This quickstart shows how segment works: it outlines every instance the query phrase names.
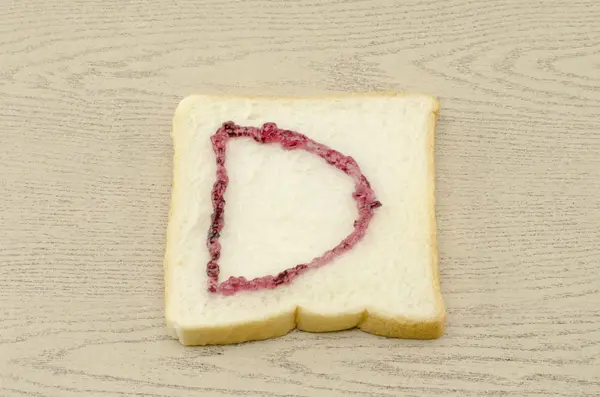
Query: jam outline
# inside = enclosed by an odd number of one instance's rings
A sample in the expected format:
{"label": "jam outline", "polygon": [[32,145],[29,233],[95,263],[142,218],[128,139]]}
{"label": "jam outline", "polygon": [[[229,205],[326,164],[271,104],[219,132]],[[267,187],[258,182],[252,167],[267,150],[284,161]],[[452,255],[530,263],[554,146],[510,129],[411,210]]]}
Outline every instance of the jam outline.
{"label": "jam outline", "polygon": [[[212,148],[216,156],[216,178],[211,191],[213,210],[206,243],[211,258],[205,267],[208,278],[208,292],[231,295],[244,290],[272,289],[284,284],[289,284],[298,276],[308,270],[322,266],[330,262],[336,257],[350,250],[363,238],[376,209],[382,205],[376,198],[369,182],[354,159],[315,141],[300,133],[278,128],[275,123],[264,123],[261,128],[237,126],[233,121],[226,121],[211,137]],[[279,143],[284,150],[303,150],[316,155],[352,178],[355,184],[355,190],[352,195],[357,204],[359,216],[353,223],[354,230],[332,249],[307,263],[299,264],[284,270],[275,275],[268,275],[248,280],[244,277],[231,276],[223,282],[218,281],[220,270],[218,262],[221,248],[219,241],[220,233],[224,225],[225,193],[229,180],[225,166],[226,154],[226,145],[229,139],[248,137],[261,144]]]}

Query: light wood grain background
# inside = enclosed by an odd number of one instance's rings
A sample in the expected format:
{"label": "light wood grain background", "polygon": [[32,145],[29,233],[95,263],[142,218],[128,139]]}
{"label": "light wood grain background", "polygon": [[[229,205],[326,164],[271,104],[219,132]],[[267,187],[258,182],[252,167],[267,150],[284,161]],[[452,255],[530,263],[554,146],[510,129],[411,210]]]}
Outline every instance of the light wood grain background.
{"label": "light wood grain background", "polygon": [[[365,0],[252,1],[248,0],[162,1],[120,0],[2,0],[0,12],[0,396],[99,396],[110,397],[227,395],[272,396],[596,396],[600,394],[600,5],[596,0],[369,1]],[[441,282],[448,313],[448,335],[436,341],[424,342],[382,339],[356,331],[328,334],[293,333],[278,340],[225,347],[184,348],[164,335],[162,299],[162,260],[170,190],[172,148],[169,133],[172,113],[178,101],[190,93],[301,94],[404,89],[438,95],[442,106],[437,132],[436,164]]]}

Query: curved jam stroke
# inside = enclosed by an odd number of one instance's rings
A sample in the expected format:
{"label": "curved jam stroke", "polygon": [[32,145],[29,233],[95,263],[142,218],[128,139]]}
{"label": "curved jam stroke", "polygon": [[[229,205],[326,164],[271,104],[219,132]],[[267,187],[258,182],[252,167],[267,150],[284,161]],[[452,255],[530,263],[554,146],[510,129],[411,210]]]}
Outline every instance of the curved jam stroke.
{"label": "curved jam stroke", "polygon": [[[207,265],[208,287],[209,292],[231,295],[244,290],[272,289],[284,284],[288,284],[295,278],[309,269],[320,267],[330,262],[335,258],[353,248],[364,236],[376,209],[382,205],[375,197],[375,193],[354,159],[315,141],[300,133],[279,128],[273,123],[266,123],[260,128],[239,126],[230,121],[223,123],[211,138],[212,146],[217,162],[216,180],[211,193],[213,212],[207,238],[207,245],[211,258]],[[359,216],[354,222],[354,230],[336,246],[308,263],[299,264],[274,275],[269,275],[248,280],[244,277],[231,277],[220,283],[218,282],[220,269],[218,262],[220,256],[221,246],[219,242],[220,233],[224,225],[224,211],[225,205],[224,194],[229,182],[225,165],[226,157],[226,144],[230,138],[250,138],[261,144],[278,143],[286,150],[303,150],[316,155],[354,179],[355,190],[352,196],[356,202]]]}

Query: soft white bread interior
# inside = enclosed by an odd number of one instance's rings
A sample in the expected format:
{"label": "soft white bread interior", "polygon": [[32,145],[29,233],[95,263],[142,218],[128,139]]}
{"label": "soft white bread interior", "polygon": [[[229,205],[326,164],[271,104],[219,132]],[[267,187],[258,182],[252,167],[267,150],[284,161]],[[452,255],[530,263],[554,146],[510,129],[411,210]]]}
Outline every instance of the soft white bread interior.
{"label": "soft white bread interior", "polygon": [[[367,332],[388,337],[428,339],[441,336],[444,330],[445,312],[438,281],[434,192],[434,129],[439,102],[430,96],[396,93],[310,98],[237,97],[198,95],[185,98],[176,109],[173,128],[174,164],[172,195],[165,260],[166,322],[173,335],[184,345],[228,344],[280,336],[295,328],[316,333],[358,327]],[[216,173],[216,160],[209,137],[225,122],[230,120],[241,126],[260,126],[266,122],[274,122],[281,128],[296,131],[355,159],[383,206],[377,209],[364,238],[352,249],[321,268],[309,270],[290,283],[270,290],[242,292],[227,297],[207,291],[206,265],[210,258],[205,242],[213,209],[210,197]],[[236,139],[228,142],[226,164],[230,182],[226,192],[225,225],[221,233],[220,281],[232,276],[261,277],[306,262],[332,248],[351,232],[357,211],[352,195],[354,187],[350,178],[318,157],[302,150],[286,151],[276,144],[259,144],[250,139]]]}

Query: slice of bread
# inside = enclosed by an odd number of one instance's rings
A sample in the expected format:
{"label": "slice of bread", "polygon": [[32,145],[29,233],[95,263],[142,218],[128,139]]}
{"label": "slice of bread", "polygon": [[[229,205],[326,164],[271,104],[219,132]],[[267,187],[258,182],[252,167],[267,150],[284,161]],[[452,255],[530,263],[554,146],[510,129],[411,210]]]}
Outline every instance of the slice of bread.
{"label": "slice of bread", "polygon": [[398,93],[384,93],[307,98],[236,97],[200,95],[186,97],[177,108],[173,120],[174,172],[165,261],[166,319],[169,330],[184,345],[229,344],[281,336],[295,328],[306,331],[325,332],[357,327],[367,332],[387,337],[427,339],[443,335],[446,316],[438,281],[434,192],[434,129],[439,103],[429,96]]}

